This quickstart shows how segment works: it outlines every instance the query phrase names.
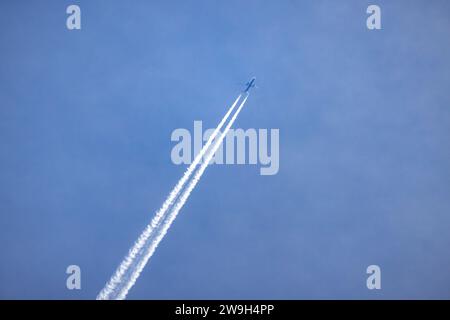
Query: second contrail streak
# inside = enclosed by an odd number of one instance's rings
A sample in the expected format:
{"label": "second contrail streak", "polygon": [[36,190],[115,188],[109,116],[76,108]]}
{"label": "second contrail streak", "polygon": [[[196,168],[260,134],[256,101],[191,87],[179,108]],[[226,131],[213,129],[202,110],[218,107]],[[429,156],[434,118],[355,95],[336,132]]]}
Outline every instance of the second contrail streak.
{"label": "second contrail streak", "polygon": [[138,260],[136,265],[133,269],[129,278],[125,279],[123,285],[118,294],[115,298],[120,300],[125,299],[127,294],[138,278],[148,261],[151,257],[159,244],[164,237],[168,230],[192,192],[209,164],[213,156],[220,146],[224,138],[233,124],[244,105],[249,95],[247,94],[237,110],[230,120],[218,139],[213,144],[204,161],[186,188],[176,202],[174,206],[160,227],[155,230],[154,237],[153,234],[147,247],[145,246],[143,255]]}
{"label": "second contrail streak", "polygon": [[98,295],[97,299],[101,300],[114,298],[115,294],[120,288],[122,283],[127,278],[127,274],[137,258],[140,256],[142,249],[154,231],[160,224],[168,210],[171,207],[186,183],[198,165],[216,137],[234,109],[241,97],[241,95],[239,95],[227,112],[206,143],[194,160],[185,172],[182,178],[178,182],[171,192],[169,196],[165,201],[162,206],[157,212],[150,223],[141,234],[138,239],[130,250],[109,281]]}

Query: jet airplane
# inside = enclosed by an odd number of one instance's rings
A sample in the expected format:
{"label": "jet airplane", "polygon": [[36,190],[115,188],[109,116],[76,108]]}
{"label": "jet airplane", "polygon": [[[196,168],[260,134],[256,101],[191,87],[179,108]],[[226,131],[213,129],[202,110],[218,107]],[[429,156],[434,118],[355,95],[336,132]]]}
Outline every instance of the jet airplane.
{"label": "jet airplane", "polygon": [[254,77],[244,85],[246,85],[245,91],[244,89],[244,93],[248,93],[251,88],[256,86],[255,85],[256,78]]}

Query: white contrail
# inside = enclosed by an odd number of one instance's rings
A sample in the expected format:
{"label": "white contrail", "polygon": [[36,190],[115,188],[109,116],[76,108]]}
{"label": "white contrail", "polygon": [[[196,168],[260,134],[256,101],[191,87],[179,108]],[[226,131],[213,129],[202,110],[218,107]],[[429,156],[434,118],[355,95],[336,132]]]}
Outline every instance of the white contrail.
{"label": "white contrail", "polygon": [[155,236],[148,246],[146,246],[145,255],[138,260],[135,268],[133,268],[132,273],[128,279],[123,283],[123,287],[119,292],[115,299],[122,300],[126,298],[126,296],[131,288],[135,283],[148,261],[155,251],[161,240],[162,240],[181,209],[185,203],[201,177],[215,153],[220,146],[224,138],[233,124],[244,105],[248,97],[248,93],[229,122],[217,141],[213,144],[204,161],[190,182],[177,201],[164,222],[156,231]]}
{"label": "white contrail", "polygon": [[161,207],[157,212],[150,223],[141,234],[130,250],[109,281],[97,296],[98,300],[108,299],[122,281],[124,276],[137,257],[148,239],[159,224],[169,208],[173,205],[174,201],[196,168],[225,123],[234,109],[241,96],[239,95],[212,134],[204,146],[191,164],[186,170],[182,178],[178,182],[169,195]]}

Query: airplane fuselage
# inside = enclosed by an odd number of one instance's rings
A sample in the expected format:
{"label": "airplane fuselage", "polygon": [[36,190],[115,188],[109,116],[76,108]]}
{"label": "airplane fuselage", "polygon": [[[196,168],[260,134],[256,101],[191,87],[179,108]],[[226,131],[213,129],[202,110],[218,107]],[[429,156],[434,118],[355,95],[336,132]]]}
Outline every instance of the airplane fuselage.
{"label": "airplane fuselage", "polygon": [[249,90],[253,87],[255,87],[255,82],[256,78],[252,78],[249,82],[246,83],[246,88],[244,92],[247,92],[245,93],[249,92]]}

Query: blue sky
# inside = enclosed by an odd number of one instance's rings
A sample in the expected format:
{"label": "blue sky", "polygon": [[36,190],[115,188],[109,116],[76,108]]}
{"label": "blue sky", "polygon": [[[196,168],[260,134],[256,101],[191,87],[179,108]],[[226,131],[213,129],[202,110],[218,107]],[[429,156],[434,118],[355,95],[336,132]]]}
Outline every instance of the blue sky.
{"label": "blue sky", "polygon": [[[194,120],[202,120],[206,128],[215,126],[249,77],[257,76],[259,89],[253,92],[237,121],[235,128],[280,128],[280,170],[276,176],[261,176],[257,166],[211,166],[207,171],[130,294],[130,299],[206,299],[413,298],[450,298],[450,144],[449,84],[450,80],[449,1],[251,1],[92,1],[1,1],[0,10],[0,239],[1,243],[0,298],[81,299],[94,298],[186,168],[172,164],[170,135],[175,128],[192,128]],[[66,27],[66,6],[78,3],[82,12],[82,30],[69,32]],[[73,263],[82,267],[82,290],[67,291],[65,268]],[[367,5],[378,4],[382,11],[382,31],[369,31],[366,27]],[[375,263],[382,269],[382,290],[376,291],[366,289],[366,268]]]}

